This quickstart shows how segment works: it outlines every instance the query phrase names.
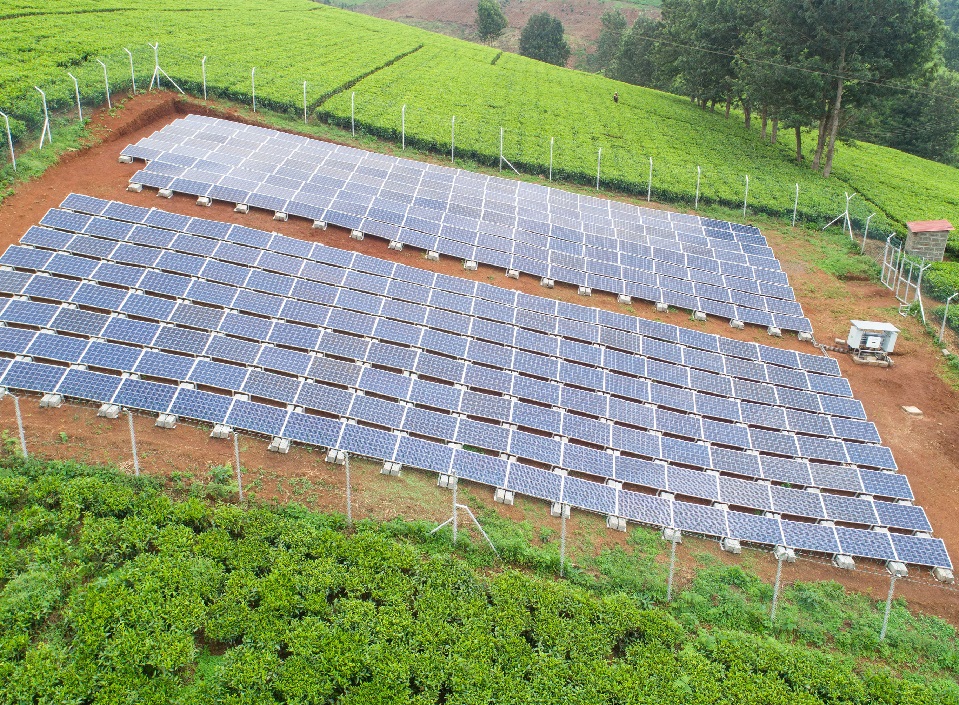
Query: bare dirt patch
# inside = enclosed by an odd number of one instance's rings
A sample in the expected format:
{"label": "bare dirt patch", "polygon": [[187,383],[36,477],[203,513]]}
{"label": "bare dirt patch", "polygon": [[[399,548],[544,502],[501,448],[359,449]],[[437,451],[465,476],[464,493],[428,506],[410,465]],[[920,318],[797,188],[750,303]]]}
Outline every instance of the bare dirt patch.
{"label": "bare dirt patch", "polygon": [[[893,296],[876,283],[841,282],[817,269],[799,235],[786,228],[765,230],[822,342],[845,336],[850,318],[888,320],[903,328],[893,369],[862,368],[839,356],[841,369],[910,481],[918,504],[925,508],[936,531],[955,555],[959,542],[959,523],[953,518],[959,489],[959,458],[953,438],[959,417],[959,395],[934,374],[942,358],[915,321],[898,317]],[[186,195],[158,201],[154,190],[130,193],[124,189],[138,165],[118,165],[119,146],[150,134],[186,112],[211,112],[210,108],[160,92],[131,98],[112,116],[102,110],[95,115],[92,145],[69,156],[38,180],[21,185],[0,206],[0,250],[18,241],[26,229],[73,192],[248,225],[416,266],[546,296],[649,317],[737,338],[811,352],[812,348],[791,337],[774,341],[756,326],[734,332],[721,320],[693,323],[685,313],[656,314],[648,303],[620,306],[612,295],[598,294],[587,300],[565,285],[546,291],[531,277],[509,280],[502,271],[480,265],[477,272],[465,272],[458,261],[446,257],[435,263],[426,261],[420,251],[390,252],[383,240],[353,241],[342,228],[315,232],[307,221],[274,222],[268,212],[235,213],[227,203],[201,209]],[[43,457],[113,463],[132,471],[127,420],[97,419],[94,407],[68,406],[55,410],[40,410],[35,399],[23,399],[29,450]],[[343,469],[326,465],[320,452],[294,447],[287,456],[266,452],[267,440],[249,437],[242,441],[242,462],[247,488],[260,497],[280,501],[295,500],[324,511],[344,511]],[[374,462],[354,462],[354,516],[387,519],[397,516],[441,521],[449,516],[449,492],[436,488],[431,475],[407,470],[400,479],[381,476]],[[231,443],[209,439],[208,430],[182,424],[172,431],[156,429],[145,415],[136,421],[142,471],[168,478],[179,472],[203,479],[211,467],[232,461]],[[882,599],[889,584],[878,564],[863,563],[855,573],[843,573],[823,563],[805,560],[784,570],[786,580],[834,580]],[[910,579],[897,583],[897,592],[919,610],[940,615],[959,625],[959,594],[913,569]],[[559,531],[559,523],[541,502],[519,499],[515,508],[494,504],[489,488],[475,486],[466,493],[474,507],[491,507],[502,516]],[[680,580],[689,580],[695,568],[694,553],[708,552],[731,564],[744,560],[770,581],[776,567],[769,553],[751,553],[745,559],[721,553],[714,542],[693,539],[680,549]],[[605,530],[603,518],[576,512],[570,522],[571,545],[592,546],[593,552],[624,543],[625,535]],[[0,402],[0,426],[12,437],[17,433],[11,400]],[[920,419],[908,418],[899,407],[904,404],[918,406],[925,413]],[[246,120],[231,111],[216,113]]]}

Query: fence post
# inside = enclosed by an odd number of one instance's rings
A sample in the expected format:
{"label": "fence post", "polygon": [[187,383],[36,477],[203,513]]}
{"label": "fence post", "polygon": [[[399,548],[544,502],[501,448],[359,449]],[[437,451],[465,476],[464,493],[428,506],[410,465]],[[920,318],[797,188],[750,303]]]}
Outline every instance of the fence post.
{"label": "fence post", "polygon": [[8,116],[4,113],[0,111],[0,115],[4,118],[6,125],[6,131],[13,169],[16,172],[17,168],[12,137]]}
{"label": "fence post", "polygon": [[303,83],[303,97],[304,119],[304,123],[307,124],[307,83],[305,80]]}
{"label": "fence post", "polygon": [[744,206],[743,207],[743,217],[746,218],[747,205],[748,197],[749,181],[749,177],[747,174],[745,178]]}
{"label": "fence post", "polygon": [[894,572],[890,577],[890,586],[887,598],[882,626],[879,640],[884,642],[887,631],[888,623],[894,591],[894,587],[898,576]]}
{"label": "fence post", "polygon": [[[344,451],[344,460],[346,480],[346,493],[347,515],[347,524],[351,529],[353,525],[352,502],[351,477],[350,470],[350,455],[348,451]],[[454,526],[454,538],[455,536],[455,524]]]}
{"label": "fence post", "polygon": [[455,114],[451,121],[451,163],[455,162]]}
{"label": "fence post", "polygon": [[651,203],[651,186],[653,171],[653,159],[650,155],[649,162],[650,163],[649,170],[648,189],[647,196],[647,201]]}
{"label": "fence post", "polygon": [[256,67],[253,67],[251,73],[252,103],[253,111],[255,114],[256,110],[255,85],[255,73]]}
{"label": "fence post", "polygon": [[355,92],[351,92],[351,133],[354,138],[355,136]]}
{"label": "fence post", "polygon": [[774,587],[770,617],[771,622],[775,620],[778,602],[779,591],[780,589],[783,559],[777,559],[777,568]]}
{"label": "fence post", "polygon": [[[673,587],[673,583],[675,571],[676,549],[676,544],[677,544],[675,532],[671,541],[671,551],[667,593],[667,602],[671,602]],[[673,531],[676,532],[675,528]]]}
{"label": "fence post", "polygon": [[701,166],[697,166],[697,173],[696,190],[694,206],[694,210],[698,210],[698,203],[700,195],[701,168]]}
{"label": "fence post", "polygon": [[792,220],[792,227],[795,227],[795,222],[796,222],[798,206],[799,192],[799,185],[797,182],[795,185],[795,195],[794,208]]}
{"label": "fence post", "polygon": [[602,149],[601,146],[598,150],[597,169],[596,190],[598,191],[600,187],[600,177],[601,161]]}
{"label": "fence post", "polygon": [[947,298],[945,305],[945,309],[939,335],[938,341],[940,345],[942,345],[944,336],[944,330],[946,325],[948,314],[949,307],[952,300],[957,296],[959,296],[959,292],[956,292]]}
{"label": "fence post", "polygon": [[50,124],[47,104],[45,92],[35,85],[35,88],[42,96],[44,114],[44,124],[41,133],[41,138],[39,146],[42,150],[44,133],[46,133],[48,139],[48,143],[52,145],[52,135],[50,131]]}
{"label": "fence post", "polygon": [[16,419],[18,426],[19,437],[22,453],[25,460],[28,458],[27,446],[26,445],[24,428],[18,395],[12,395],[14,402]]}
{"label": "fence post", "polygon": [[130,66],[131,73],[132,89],[132,94],[135,95],[136,94],[135,73],[132,54],[128,48],[124,47],[124,51],[128,54]]}
{"label": "fence post", "polygon": [[202,82],[203,88],[203,97],[204,101],[207,101],[207,94],[206,77],[205,62],[208,57],[204,56],[201,61]]}
{"label": "fence post", "polygon": [[503,155],[504,128],[502,126],[500,129],[499,152],[499,171],[502,171]]}
{"label": "fence post", "polygon": [[401,132],[402,138],[401,149],[405,151],[405,119],[406,105],[404,104],[401,111]]}
{"label": "fence post", "polygon": [[238,433],[235,429],[233,433],[236,472],[238,487],[239,502],[243,503],[243,495],[242,480],[240,460],[239,439]]}
{"label": "fence post", "polygon": [[131,411],[127,409],[128,422],[131,440],[131,446],[135,472],[135,476],[140,476],[140,471],[134,425],[133,415]]}
{"label": "fence post", "polygon": [[567,518],[564,504],[560,504],[561,525],[560,546],[560,577],[564,577],[565,571],[565,560],[566,538],[566,528]]}
{"label": "fence post", "polygon": [[78,118],[81,123],[83,120],[81,103],[77,79],[72,73],[68,72],[68,76],[70,76],[74,83],[75,87],[75,92],[78,111]]}
{"label": "fence post", "polygon": [[553,159],[554,141],[554,137],[550,137],[550,147],[549,170],[549,176],[548,178],[551,183],[552,179]]}
{"label": "fence post", "polygon": [[867,217],[865,226],[861,248],[861,254],[864,254],[864,252],[869,226],[870,221],[877,213],[873,213]]}
{"label": "fence post", "polygon": [[103,68],[106,91],[106,95],[108,103],[108,110],[112,110],[112,105],[110,91],[110,87],[108,77],[108,73],[107,68],[104,62],[99,59],[95,59]]}

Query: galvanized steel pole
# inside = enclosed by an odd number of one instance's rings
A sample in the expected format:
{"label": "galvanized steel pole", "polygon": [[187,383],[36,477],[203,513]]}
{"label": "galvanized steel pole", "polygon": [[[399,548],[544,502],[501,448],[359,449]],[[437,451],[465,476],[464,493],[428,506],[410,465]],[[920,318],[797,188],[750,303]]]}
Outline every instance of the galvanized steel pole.
{"label": "galvanized steel pole", "polygon": [[140,471],[137,447],[135,433],[133,415],[131,411],[127,410],[128,423],[131,440],[131,446],[134,466],[135,476],[140,476]]}

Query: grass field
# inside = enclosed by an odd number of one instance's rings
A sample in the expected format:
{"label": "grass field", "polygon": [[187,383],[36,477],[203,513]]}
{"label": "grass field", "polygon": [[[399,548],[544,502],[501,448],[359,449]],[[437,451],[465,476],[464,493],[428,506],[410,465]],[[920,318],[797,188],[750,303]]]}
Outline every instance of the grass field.
{"label": "grass field", "polygon": [[[254,66],[258,104],[294,114],[303,112],[303,81],[308,111],[344,125],[350,121],[351,94],[355,93],[357,129],[393,139],[398,138],[402,105],[407,105],[406,137],[411,143],[445,152],[451,145],[451,117],[456,116],[456,148],[460,156],[490,164],[499,158],[499,127],[505,128],[504,153],[521,171],[544,174],[548,172],[550,137],[554,140],[554,177],[595,183],[598,152],[602,148],[601,185],[646,194],[650,156],[654,161],[652,197],[667,202],[693,202],[699,165],[702,169],[701,202],[742,205],[746,176],[750,177],[748,209],[775,215],[791,215],[796,182],[800,185],[799,216],[814,222],[829,220],[843,210],[843,191],[858,192],[852,215],[860,222],[875,210],[872,230],[878,234],[899,228],[908,219],[944,217],[959,221],[959,171],[888,149],[865,144],[839,146],[834,178],[826,180],[794,164],[789,134],[776,147],[762,142],[739,123],[696,108],[682,98],[619,83],[597,76],[553,67],[514,55],[488,48],[304,0],[276,0],[267,6],[254,0],[172,0],[161,11],[124,1],[68,0],[57,5],[21,0],[7,3],[0,17],[0,108],[14,116],[14,132],[38,131],[42,116],[37,84],[56,107],[68,111],[74,99],[70,71],[78,78],[86,105],[102,103],[105,92],[99,58],[107,64],[115,90],[130,84],[129,60],[123,48],[131,49],[138,87],[148,85],[153,69],[153,53],[147,42],[159,41],[162,67],[180,86],[194,94],[202,94],[201,59],[206,56],[208,93],[250,103]],[[613,91],[621,93],[618,106],[610,101]]]}

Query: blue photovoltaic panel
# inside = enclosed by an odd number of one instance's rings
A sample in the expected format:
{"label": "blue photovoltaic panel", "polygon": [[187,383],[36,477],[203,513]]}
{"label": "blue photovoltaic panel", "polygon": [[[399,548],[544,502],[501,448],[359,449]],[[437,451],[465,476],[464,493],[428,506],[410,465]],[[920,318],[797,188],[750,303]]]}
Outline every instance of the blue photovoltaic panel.
{"label": "blue photovoltaic panel", "polygon": [[7,327],[0,327],[0,352],[16,354],[21,354],[25,352],[33,339],[38,335],[36,331]]}
{"label": "blue photovoltaic panel", "polygon": [[779,521],[774,519],[740,512],[730,511],[726,515],[730,536],[746,541],[769,545],[782,545],[784,541]]}
{"label": "blue photovoltaic panel", "polygon": [[668,526],[670,522],[670,501],[657,497],[623,490],[619,492],[619,515],[634,521],[655,526]]}
{"label": "blue photovoltaic panel", "polygon": [[[59,335],[38,334],[26,352],[31,356],[72,363],[78,363],[89,341],[82,339]],[[32,337],[34,332],[5,328],[1,331],[11,331],[20,334],[21,339],[25,333]]]}
{"label": "blue photovoltaic panel", "polygon": [[181,388],[177,391],[176,396],[169,408],[169,413],[185,417],[213,423],[224,423],[233,399],[228,396],[190,389]]}
{"label": "blue photovoltaic panel", "polygon": [[786,546],[799,549],[831,554],[839,553],[840,549],[833,527],[814,524],[782,520],[780,524]]}
{"label": "blue photovoltaic panel", "polygon": [[563,478],[559,475],[511,462],[506,482],[506,488],[526,495],[549,501],[558,502],[561,497]]}
{"label": "blue photovoltaic panel", "polygon": [[453,465],[453,472],[456,476],[495,487],[501,487],[505,485],[508,462],[502,459],[466,450],[454,450]]}
{"label": "blue photovoltaic panel", "polygon": [[113,398],[122,381],[122,377],[83,370],[75,369],[69,369],[58,387],[57,392],[65,396],[100,402],[108,402]]}
{"label": "blue photovoltaic panel", "polygon": [[178,388],[170,385],[128,378],[124,379],[112,402],[121,406],[156,412],[166,412]]}
{"label": "blue photovoltaic panel", "polygon": [[399,437],[392,433],[355,424],[347,423],[344,427],[343,433],[338,443],[339,449],[380,460],[387,460],[392,459]]}
{"label": "blue photovoltaic panel", "polygon": [[394,459],[397,463],[439,473],[450,473],[453,455],[453,449],[447,446],[418,439],[413,437],[406,436],[400,438]]}
{"label": "blue photovoltaic panel", "polygon": [[8,367],[2,379],[2,386],[15,389],[39,392],[53,392],[62,377],[66,373],[66,368],[57,366],[39,363],[20,361],[14,360]]}
{"label": "blue photovoltaic panel", "polygon": [[329,448],[335,444],[341,432],[344,423],[330,419],[296,412],[290,412],[284,430],[284,436],[292,440],[309,445]]}
{"label": "blue photovoltaic panel", "polygon": [[233,405],[227,418],[226,423],[244,430],[271,436],[278,436],[281,432],[288,413],[286,410],[258,403],[235,399]]}
{"label": "blue photovoltaic panel", "polygon": [[946,551],[943,540],[936,538],[924,538],[896,533],[892,533],[890,537],[899,560],[923,566],[952,568],[952,564]]}
{"label": "blue photovoltaic panel", "polygon": [[100,367],[120,371],[132,371],[143,351],[141,348],[104,342],[93,341],[88,344],[85,352],[79,362],[96,367]]}

